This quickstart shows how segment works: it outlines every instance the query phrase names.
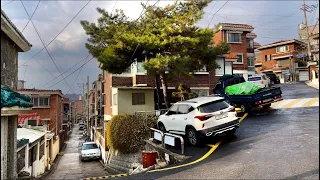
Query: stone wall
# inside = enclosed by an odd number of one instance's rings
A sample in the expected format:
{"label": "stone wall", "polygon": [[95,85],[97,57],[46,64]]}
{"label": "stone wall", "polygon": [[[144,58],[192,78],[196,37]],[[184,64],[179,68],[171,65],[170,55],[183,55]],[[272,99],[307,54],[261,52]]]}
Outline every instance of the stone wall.
{"label": "stone wall", "polygon": [[5,85],[9,86],[12,90],[17,90],[18,78],[18,47],[3,33],[2,32],[1,39],[1,85]]}

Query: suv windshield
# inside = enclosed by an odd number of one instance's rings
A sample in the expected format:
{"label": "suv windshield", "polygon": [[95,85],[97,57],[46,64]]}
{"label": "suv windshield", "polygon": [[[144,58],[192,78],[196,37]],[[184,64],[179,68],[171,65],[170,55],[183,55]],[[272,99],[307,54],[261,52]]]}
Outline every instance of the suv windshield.
{"label": "suv windshield", "polygon": [[92,149],[96,149],[99,147],[95,144],[85,144],[82,146],[82,150],[88,150]]}
{"label": "suv windshield", "polygon": [[249,76],[248,81],[257,81],[261,80],[261,77],[250,77]]}
{"label": "suv windshield", "polygon": [[229,107],[229,105],[223,100],[218,100],[220,101],[215,101],[204,104],[198,107],[198,110],[202,113],[210,113],[225,109]]}

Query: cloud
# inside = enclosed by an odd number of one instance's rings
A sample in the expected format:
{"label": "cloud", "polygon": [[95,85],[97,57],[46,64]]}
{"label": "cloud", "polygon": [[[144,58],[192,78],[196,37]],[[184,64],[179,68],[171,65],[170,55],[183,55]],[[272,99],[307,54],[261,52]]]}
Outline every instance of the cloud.
{"label": "cloud", "polygon": [[[254,25],[257,36],[256,41],[261,44],[265,44],[282,39],[291,39],[297,37],[297,29],[298,25],[303,19],[303,14],[300,10],[302,3],[299,1],[229,1],[214,17],[210,26],[211,27],[220,22],[241,23]],[[86,39],[88,38],[80,24],[80,20],[86,20],[90,22],[97,22],[97,18],[101,15],[96,11],[97,7],[103,8],[110,12],[115,5],[115,1],[91,1],[68,26],[48,47],[56,62],[62,71],[65,71],[80,61],[86,56],[88,52],[85,46]],[[33,18],[33,21],[46,44],[50,42],[88,1],[41,1],[39,6]],[[27,83],[39,88],[42,85],[53,78],[51,74],[55,76],[59,75],[59,73],[45,50],[35,57],[46,69],[45,69],[34,60],[29,61],[26,73],[25,79]],[[23,34],[33,46],[29,52],[23,53],[19,53],[19,65],[23,64],[27,60],[44,47],[30,22]],[[24,27],[28,20],[28,18],[20,2],[16,1],[2,8],[20,30]],[[138,18],[142,10],[140,3],[145,1],[117,1],[116,9],[123,9],[125,14],[133,19]],[[101,71],[98,67],[98,62],[95,60],[85,65],[76,83],[82,82],[89,74],[91,82]],[[205,8],[205,14],[202,20],[197,23],[202,27],[207,27],[213,15],[226,1],[213,1],[209,6]],[[32,14],[38,2],[36,1],[23,1],[29,13]],[[70,88],[62,82],[53,87],[61,89],[65,92]],[[66,79],[71,84],[76,78],[78,72],[76,72]],[[163,6],[174,3],[176,1],[161,1],[158,5]],[[19,79],[24,77],[24,66],[19,69]],[[284,16],[296,10],[296,14],[286,17]],[[70,73],[79,66],[66,73],[66,77]],[[315,3],[307,1],[308,6]],[[157,1],[149,1],[149,4],[153,4]]]}

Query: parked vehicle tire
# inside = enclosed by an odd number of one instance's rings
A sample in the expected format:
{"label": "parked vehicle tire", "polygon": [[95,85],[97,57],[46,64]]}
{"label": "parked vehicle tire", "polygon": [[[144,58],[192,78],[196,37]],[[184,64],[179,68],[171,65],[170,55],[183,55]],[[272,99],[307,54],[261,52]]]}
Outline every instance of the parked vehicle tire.
{"label": "parked vehicle tire", "polygon": [[161,122],[159,122],[158,125],[158,129],[164,133],[166,132],[166,129],[163,123]]}
{"label": "parked vehicle tire", "polygon": [[268,105],[263,105],[263,108],[267,108],[271,107],[271,104],[266,104]]}
{"label": "parked vehicle tire", "polygon": [[227,132],[227,135],[234,135],[237,129],[233,129],[233,130]]}
{"label": "parked vehicle tire", "polygon": [[191,128],[187,128],[186,133],[186,135],[190,144],[194,146],[195,146],[199,144],[199,138],[196,131],[194,130],[196,129],[189,127]]}

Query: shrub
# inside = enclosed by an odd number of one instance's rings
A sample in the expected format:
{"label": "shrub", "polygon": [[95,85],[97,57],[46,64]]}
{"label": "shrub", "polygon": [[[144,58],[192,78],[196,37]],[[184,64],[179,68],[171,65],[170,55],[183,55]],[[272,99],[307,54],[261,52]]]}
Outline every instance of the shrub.
{"label": "shrub", "polygon": [[138,152],[142,148],[144,144],[144,140],[149,138],[150,132],[150,127],[156,127],[156,117],[149,115],[125,115],[119,115],[115,116],[107,123],[106,132],[106,137],[108,147],[113,150],[117,150],[122,153],[131,153]]}

